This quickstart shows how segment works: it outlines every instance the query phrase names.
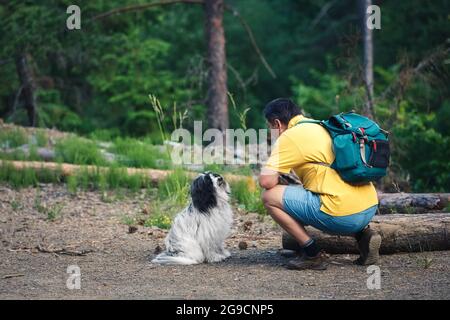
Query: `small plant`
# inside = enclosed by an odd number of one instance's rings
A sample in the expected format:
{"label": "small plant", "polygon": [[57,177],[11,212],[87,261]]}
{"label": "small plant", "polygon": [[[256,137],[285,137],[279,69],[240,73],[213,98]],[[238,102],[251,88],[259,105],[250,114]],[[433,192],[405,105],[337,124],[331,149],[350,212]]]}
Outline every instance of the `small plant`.
{"label": "small plant", "polygon": [[72,175],[67,178],[67,188],[69,193],[73,195],[75,195],[77,192],[78,188],[78,184],[77,177],[74,175]]}
{"label": "small plant", "polygon": [[135,219],[131,217],[127,216],[123,216],[121,220],[122,223],[129,226],[135,225]]}
{"label": "small plant", "polygon": [[172,223],[172,219],[171,218],[168,214],[158,213],[159,214],[152,215],[144,224],[144,226],[148,227],[155,226],[162,229],[169,229]]}
{"label": "small plant", "polygon": [[11,207],[13,211],[17,211],[22,208],[22,204],[18,201],[15,199],[14,198],[11,202]]}
{"label": "small plant", "polygon": [[64,206],[62,205],[64,204],[56,204],[47,208],[46,206],[45,213],[47,214],[47,218],[49,221],[53,221],[61,215],[61,212]]}
{"label": "small plant", "polygon": [[250,110],[250,108],[243,109],[245,110],[241,112],[240,113],[237,109],[237,106],[234,99],[233,95],[229,92],[227,92],[228,95],[231,102],[231,104],[235,113],[236,113],[239,119],[240,125],[240,126],[243,130],[247,130],[246,120],[247,114]]}
{"label": "small plant", "polygon": [[42,204],[41,198],[39,190],[38,191],[34,200],[34,207],[39,213],[43,213],[47,210],[46,209],[45,205]]}

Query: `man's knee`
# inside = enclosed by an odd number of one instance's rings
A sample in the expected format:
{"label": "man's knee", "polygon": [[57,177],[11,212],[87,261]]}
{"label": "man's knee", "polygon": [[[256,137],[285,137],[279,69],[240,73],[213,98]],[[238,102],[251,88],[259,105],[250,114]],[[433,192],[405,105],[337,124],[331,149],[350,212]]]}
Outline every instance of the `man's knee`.
{"label": "man's knee", "polygon": [[265,190],[262,194],[262,201],[264,205],[266,208],[273,207],[281,207],[284,188],[286,188],[283,186],[275,186],[274,188],[267,190]]}

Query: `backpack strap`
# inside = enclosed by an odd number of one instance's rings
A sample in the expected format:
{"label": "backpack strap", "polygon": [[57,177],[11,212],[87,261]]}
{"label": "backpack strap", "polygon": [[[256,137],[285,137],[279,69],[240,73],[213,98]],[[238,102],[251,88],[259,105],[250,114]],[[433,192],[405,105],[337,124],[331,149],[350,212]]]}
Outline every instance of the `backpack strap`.
{"label": "backpack strap", "polygon": [[[323,121],[317,120],[302,120],[304,121],[299,121],[295,126],[305,123],[312,123],[316,124],[323,125]],[[331,165],[327,163],[321,162],[311,162],[311,163],[327,167],[331,168]]]}
{"label": "backpack strap", "polygon": [[303,120],[296,123],[296,125],[298,125],[304,123],[311,123],[320,124],[323,122],[319,120]]}

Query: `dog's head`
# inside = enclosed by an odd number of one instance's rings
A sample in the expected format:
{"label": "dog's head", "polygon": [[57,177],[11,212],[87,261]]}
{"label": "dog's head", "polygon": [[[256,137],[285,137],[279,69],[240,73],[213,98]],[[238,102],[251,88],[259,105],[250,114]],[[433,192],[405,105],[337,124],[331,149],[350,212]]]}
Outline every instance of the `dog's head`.
{"label": "dog's head", "polygon": [[193,182],[191,186],[191,191],[190,191],[193,204],[196,209],[203,213],[209,212],[208,210],[217,206],[219,202],[227,202],[229,198],[230,188],[228,184],[221,175],[214,173],[210,172],[206,172],[199,175]]}

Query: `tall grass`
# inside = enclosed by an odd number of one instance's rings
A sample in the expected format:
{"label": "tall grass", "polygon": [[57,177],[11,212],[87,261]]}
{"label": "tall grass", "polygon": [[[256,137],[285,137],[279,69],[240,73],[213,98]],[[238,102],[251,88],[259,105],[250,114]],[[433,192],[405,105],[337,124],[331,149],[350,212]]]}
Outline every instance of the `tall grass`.
{"label": "tall grass", "polygon": [[158,147],[145,142],[130,138],[117,138],[114,142],[113,146],[109,150],[117,155],[117,162],[122,165],[129,167],[142,168],[149,168],[166,169],[170,167],[170,159],[167,153]]}
{"label": "tall grass", "polygon": [[58,141],[55,146],[56,157],[58,160],[66,163],[70,163],[82,165],[106,165],[107,163],[102,154],[96,143],[90,140],[74,136],[70,137],[64,138]]}
{"label": "tall grass", "polygon": [[236,201],[241,208],[247,211],[251,212],[255,212],[259,214],[266,214],[266,211],[261,199],[262,190],[256,182],[250,176],[246,180],[242,180],[231,182],[230,185],[232,194],[232,198]]}
{"label": "tall grass", "polygon": [[8,184],[12,187],[18,189],[23,187],[36,186],[40,183],[57,183],[61,182],[61,168],[58,167],[56,170],[50,170],[42,168],[37,170],[30,168],[20,169],[16,169],[12,164],[7,161],[2,161],[0,164],[0,181]]}
{"label": "tall grass", "polygon": [[171,198],[175,204],[180,205],[184,205],[188,202],[190,183],[191,185],[191,179],[186,173],[183,169],[178,167],[169,174],[166,178],[159,182],[158,187],[158,193],[159,199],[166,199]]}
{"label": "tall grass", "polygon": [[5,148],[15,148],[25,144],[28,142],[28,137],[25,130],[24,129],[19,127],[14,127],[16,128],[8,129],[2,129],[0,132],[0,147]]}

